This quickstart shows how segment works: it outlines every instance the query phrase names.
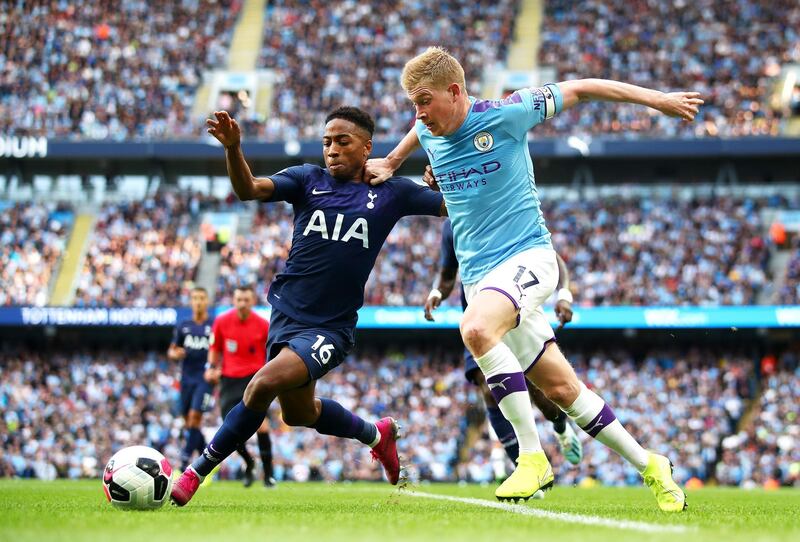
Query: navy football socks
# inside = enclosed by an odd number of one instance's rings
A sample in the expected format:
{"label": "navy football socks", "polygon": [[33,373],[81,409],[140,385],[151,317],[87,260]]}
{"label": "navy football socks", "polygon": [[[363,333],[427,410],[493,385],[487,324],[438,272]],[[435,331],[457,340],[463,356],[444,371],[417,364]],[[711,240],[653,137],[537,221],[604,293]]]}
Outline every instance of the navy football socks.
{"label": "navy football socks", "polygon": [[514,430],[512,425],[503,415],[501,411],[498,407],[487,407],[487,412],[489,421],[500,442],[503,446],[508,456],[515,464],[519,454],[519,448]]}
{"label": "navy football socks", "polygon": [[183,465],[183,471],[190,460],[192,455],[195,450],[202,454],[203,449],[205,446],[205,441],[201,431],[197,428],[189,428],[185,430],[185,444],[181,452],[181,461]]}
{"label": "navy football socks", "polygon": [[375,424],[367,422],[351,412],[335,401],[323,398],[320,415],[316,423],[311,427],[321,434],[346,438],[356,439],[365,444],[370,445],[377,439],[377,429]]}
{"label": "navy football socks", "polygon": [[266,413],[253,410],[245,406],[242,401],[229,412],[222,425],[203,452],[192,464],[192,468],[201,476],[206,476],[220,463],[235,451],[240,445],[248,440],[257,430],[265,418]]}

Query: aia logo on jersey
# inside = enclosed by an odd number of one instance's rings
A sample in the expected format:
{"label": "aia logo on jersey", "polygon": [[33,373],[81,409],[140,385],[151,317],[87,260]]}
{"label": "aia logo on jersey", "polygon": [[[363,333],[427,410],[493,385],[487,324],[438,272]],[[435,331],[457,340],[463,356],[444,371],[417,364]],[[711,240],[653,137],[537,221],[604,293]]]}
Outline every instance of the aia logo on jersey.
{"label": "aia logo on jersey", "polygon": [[482,131],[475,135],[473,142],[476,149],[481,152],[486,152],[490,150],[493,146],[494,142],[493,137],[490,133],[486,131]]}
{"label": "aia logo on jersey", "polygon": [[[337,212],[335,221],[333,225],[333,229],[330,232],[324,212],[318,209],[314,211],[308,223],[303,232],[303,236],[307,236],[312,232],[318,232],[323,239],[335,241],[348,242],[352,240],[360,240],[364,249],[369,249],[368,224],[365,218],[359,217],[348,227],[343,235],[340,234],[344,228],[345,216]],[[366,207],[373,205],[371,200]]]}

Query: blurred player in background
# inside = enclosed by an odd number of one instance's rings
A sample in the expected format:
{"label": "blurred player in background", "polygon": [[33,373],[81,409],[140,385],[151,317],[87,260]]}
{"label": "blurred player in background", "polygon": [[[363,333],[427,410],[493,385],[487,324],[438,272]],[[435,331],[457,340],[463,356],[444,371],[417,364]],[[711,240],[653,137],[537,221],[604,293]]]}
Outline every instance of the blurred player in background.
{"label": "blurred player in background", "polygon": [[[465,378],[471,383],[479,386],[484,400],[488,420],[511,461],[516,464],[519,453],[519,448],[512,425],[504,418],[481,371],[469,350],[465,348]],[[433,311],[440,306],[441,302],[449,297],[455,287],[458,267],[453,241],[451,221],[447,219],[443,222],[441,238],[440,269],[431,291],[425,303],[424,312],[427,321],[434,321]],[[562,453],[571,464],[578,464],[582,458],[582,444],[564,412],[531,383],[527,382],[528,392],[532,401],[552,424]],[[572,296],[569,290],[569,272],[562,258],[557,255],[559,274],[557,290],[558,296],[555,311],[562,327],[572,319]],[[462,308],[466,309],[467,304],[462,286],[460,293]],[[430,165],[425,175],[431,175]]]}
{"label": "blurred player in background", "polygon": [[[247,386],[253,377],[266,363],[266,347],[269,331],[269,322],[254,312],[255,294],[252,287],[244,285],[236,288],[233,295],[234,308],[217,317],[214,323],[205,377],[210,382],[215,383],[220,382],[220,409],[223,420],[241,400]],[[262,461],[264,483],[265,487],[272,487],[276,484],[273,477],[272,454],[268,421],[266,417],[256,432],[260,456]],[[250,487],[254,481],[255,462],[246,448],[246,441],[242,441],[235,450],[243,457],[246,466],[243,481],[245,487]]]}
{"label": "blurred player in background", "polygon": [[172,361],[182,361],[180,384],[180,411],[184,418],[184,437],[185,441],[180,457],[182,470],[186,469],[195,451],[201,454],[206,444],[201,430],[203,414],[213,408],[213,386],[204,379],[204,372],[208,355],[212,321],[208,313],[208,293],[203,287],[194,287],[190,294],[192,318],[179,323],[175,327],[172,340],[167,352],[168,359]]}
{"label": "blurred player in background", "polygon": [[374,188],[362,182],[365,164],[371,151],[374,122],[364,110],[344,106],[328,115],[322,140],[326,169],[308,164],[285,169],[267,178],[254,178],[241,151],[239,125],[225,112],[216,113],[207,130],[224,145],[229,175],[240,200],[287,201],[293,205],[295,216],[292,244],[286,266],[271,285],[268,298],[272,307],[270,339],[268,344],[269,362],[258,372],[247,387],[244,398],[227,416],[224,423],[202,454],[173,486],[172,499],[180,506],[187,504],[203,479],[262,423],[268,406],[278,397],[284,421],[289,425],[310,427],[322,434],[355,439],[372,448],[371,454],[382,463],[391,484],[398,483],[400,468],[396,445],[398,426],[390,416],[371,424],[333,400],[314,397],[316,381],[342,363],[353,347],[358,308],[363,305],[365,285],[380,250],[396,222],[405,215],[446,215],[442,194],[398,176]]}
{"label": "blurred player in background", "polygon": [[480,367],[505,418],[513,425],[520,449],[516,471],[494,492],[500,500],[526,499],[553,484],[554,474],[540,442],[525,380],[529,379],[590,435],[617,452],[636,468],[664,511],[678,512],[686,509],[685,495],[672,478],[672,465],[667,457],[646,451],[628,432],[602,398],[579,381],[572,367],[554,343],[552,330],[540,306],[555,290],[558,274],[556,258],[540,207],[527,140],[528,130],[559,112],[588,100],[627,102],[648,106],[668,115],[692,121],[703,101],[696,92],[665,93],[615,81],[595,79],[576,80],[517,90],[504,100],[478,100],[467,94],[464,72],[458,61],[441,48],[432,47],[406,63],[400,82],[415,107],[416,125],[386,158],[373,164],[366,176],[374,183],[392,174],[415,149],[422,146],[428,155],[438,186],[444,195],[452,222],[456,250],[468,303],[461,325],[462,338]]}

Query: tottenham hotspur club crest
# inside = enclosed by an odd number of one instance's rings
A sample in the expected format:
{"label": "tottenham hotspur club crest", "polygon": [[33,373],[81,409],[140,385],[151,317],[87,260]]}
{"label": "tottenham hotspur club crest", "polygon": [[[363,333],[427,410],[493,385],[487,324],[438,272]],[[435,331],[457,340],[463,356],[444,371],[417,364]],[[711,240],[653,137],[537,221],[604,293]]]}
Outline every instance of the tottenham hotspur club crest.
{"label": "tottenham hotspur club crest", "polygon": [[368,196],[370,200],[365,206],[369,209],[374,209],[375,206],[374,201],[377,197],[377,194],[373,194],[373,193],[371,189],[368,194]]}
{"label": "tottenham hotspur club crest", "polygon": [[474,136],[473,143],[476,149],[481,152],[486,152],[490,150],[493,146],[493,137],[490,133],[483,130]]}

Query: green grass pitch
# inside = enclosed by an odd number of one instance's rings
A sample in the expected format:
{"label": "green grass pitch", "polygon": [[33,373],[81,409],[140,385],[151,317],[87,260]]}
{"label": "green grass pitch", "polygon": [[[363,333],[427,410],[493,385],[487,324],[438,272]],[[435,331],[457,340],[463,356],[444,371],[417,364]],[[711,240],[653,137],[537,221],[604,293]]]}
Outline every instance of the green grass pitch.
{"label": "green grass pitch", "polygon": [[52,540],[103,541],[186,541],[243,542],[247,540],[272,541],[343,541],[484,540],[494,542],[518,540],[555,542],[565,540],[625,542],[645,540],[716,541],[800,541],[800,490],[784,490],[773,492],[709,489],[689,492],[689,510],[682,514],[666,515],[658,511],[654,500],[645,488],[607,488],[585,489],[557,487],[542,501],[532,501],[509,509],[484,507],[479,503],[433,499],[420,494],[432,494],[487,501],[494,506],[493,487],[442,485],[421,485],[401,491],[383,484],[284,483],[272,491],[255,486],[247,490],[235,482],[216,482],[201,491],[185,509],[168,506],[154,512],[124,512],[112,508],[105,500],[99,481],[52,482],[0,480],[0,539],[14,542]]}

